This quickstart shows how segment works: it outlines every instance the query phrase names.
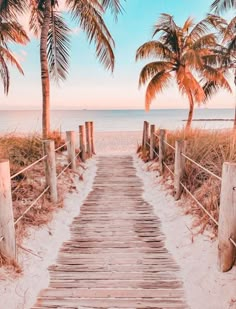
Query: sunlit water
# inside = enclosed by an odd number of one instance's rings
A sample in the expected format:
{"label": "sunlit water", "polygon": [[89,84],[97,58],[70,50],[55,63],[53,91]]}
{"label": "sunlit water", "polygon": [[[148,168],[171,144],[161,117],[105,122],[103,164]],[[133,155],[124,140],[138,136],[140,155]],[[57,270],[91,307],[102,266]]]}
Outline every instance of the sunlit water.
{"label": "sunlit water", "polygon": [[[152,110],[148,113],[142,110],[69,110],[51,111],[51,125],[52,129],[61,129],[62,131],[71,130],[78,130],[78,125],[82,124],[86,121],[94,121],[96,131],[138,131],[142,129],[144,119],[162,128],[171,129],[183,127],[186,122],[182,121],[187,119],[188,111],[179,109],[173,110]],[[36,132],[41,130],[41,111],[13,111],[0,111],[0,132],[12,132],[14,131],[19,133],[28,132]],[[230,109],[195,109],[194,119],[233,119],[234,115],[234,110]],[[232,121],[193,121],[193,127],[210,128],[227,128],[232,127],[233,123]]]}

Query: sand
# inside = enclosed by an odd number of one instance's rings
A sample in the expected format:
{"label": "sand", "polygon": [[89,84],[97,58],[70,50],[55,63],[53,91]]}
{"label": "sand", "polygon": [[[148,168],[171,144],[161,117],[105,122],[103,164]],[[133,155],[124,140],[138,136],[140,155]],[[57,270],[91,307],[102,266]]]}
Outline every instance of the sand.
{"label": "sand", "polygon": [[[217,240],[212,241],[207,234],[192,237],[191,227],[193,220],[190,215],[185,215],[179,201],[175,202],[170,193],[165,190],[156,172],[147,172],[147,165],[140,161],[135,154],[137,144],[141,139],[141,132],[101,132],[95,134],[95,148],[97,155],[104,155],[111,156],[121,154],[129,154],[133,156],[138,176],[143,180],[144,186],[143,198],[152,205],[156,214],[162,221],[161,228],[166,237],[166,245],[180,267],[180,274],[183,279],[187,301],[191,309],[219,309],[236,308],[236,267],[227,273],[220,273],[217,268]],[[75,176],[75,181],[78,192],[67,194],[64,208],[56,212],[51,223],[39,229],[31,229],[29,238],[25,239],[23,246],[30,249],[40,257],[35,256],[26,252],[21,251],[19,256],[24,274],[16,278],[2,270],[0,272],[0,292],[1,298],[0,309],[29,309],[34,303],[37,295],[41,289],[47,287],[49,278],[47,267],[54,263],[61,244],[70,237],[69,226],[74,217],[79,214],[79,209],[92,186],[94,176],[96,172],[96,157],[87,163],[88,168],[84,175],[84,182],[79,181]]]}

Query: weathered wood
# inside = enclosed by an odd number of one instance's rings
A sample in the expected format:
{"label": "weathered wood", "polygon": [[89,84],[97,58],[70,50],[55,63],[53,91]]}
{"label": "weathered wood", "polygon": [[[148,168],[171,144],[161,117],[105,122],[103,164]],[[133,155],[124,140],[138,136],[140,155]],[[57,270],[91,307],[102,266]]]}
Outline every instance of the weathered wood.
{"label": "weathered wood", "polygon": [[230,236],[236,242],[236,164],[234,163],[225,162],[223,165],[222,175],[221,194],[220,199],[219,218],[218,241],[219,239],[218,252],[218,262],[220,270],[223,272],[227,271],[231,269],[235,261],[236,255],[236,250],[235,246],[229,240]]}
{"label": "weathered wood", "polygon": [[10,168],[8,160],[0,160],[0,238],[3,237],[3,238],[0,242],[0,251],[3,255],[12,260],[16,259],[16,253],[15,234],[14,221],[12,203],[11,185],[10,174]]}
{"label": "weathered wood", "polygon": [[71,239],[65,242],[59,253],[56,265],[50,266],[50,287],[42,292],[34,309],[45,308],[121,308],[186,308],[182,283],[178,276],[178,266],[165,247],[163,234],[160,229],[160,221],[153,212],[152,206],[145,202],[142,197],[142,183],[136,175],[136,171],[132,164],[132,157],[123,156],[121,157],[113,157],[111,161],[104,157],[98,157],[98,171],[94,181],[93,190],[88,196],[81,208],[80,215],[74,219],[71,228]]}
{"label": "weathered wood", "polygon": [[175,159],[174,176],[174,180],[175,196],[175,200],[181,199],[180,198],[183,191],[183,187],[181,186],[181,182],[184,174],[185,164],[185,159],[182,155],[182,153],[185,153],[185,150],[186,142],[182,140],[177,140],[175,143]]}
{"label": "weathered wood", "polygon": [[150,128],[150,160],[153,160],[156,156],[154,150],[155,150],[156,142],[156,136],[154,135],[155,133],[155,125],[151,125]]}
{"label": "weathered wood", "polygon": [[47,155],[46,159],[45,160],[45,170],[46,186],[49,186],[50,198],[50,200],[55,204],[58,200],[57,184],[56,165],[55,146],[55,142],[52,140],[44,140],[43,143],[43,150],[45,155]]}
{"label": "weathered wood", "polygon": [[90,122],[85,122],[85,126],[86,138],[86,148],[87,158],[91,158],[92,154],[91,145],[91,127]]}
{"label": "weathered wood", "polygon": [[74,171],[76,171],[76,151],[75,153],[76,145],[76,132],[74,131],[67,131],[66,134],[68,144],[67,148],[68,156],[68,163],[70,163],[71,161],[70,168]]}
{"label": "weathered wood", "polygon": [[146,152],[148,139],[149,137],[149,123],[146,121],[144,121],[143,130],[142,148],[142,151],[145,152]]}
{"label": "weathered wood", "polygon": [[80,152],[80,157],[83,163],[84,161],[85,163],[86,157],[85,142],[85,138],[84,127],[83,125],[79,125],[79,136],[80,144],[80,148],[81,154]]}
{"label": "weathered wood", "polygon": [[165,161],[166,150],[166,146],[164,142],[166,139],[166,130],[162,129],[160,130],[159,141],[159,157],[160,173],[163,174],[164,172],[164,166],[163,162]]}
{"label": "weathered wood", "polygon": [[95,154],[94,138],[94,124],[91,120],[90,124],[90,128],[91,138],[91,151],[92,155]]}

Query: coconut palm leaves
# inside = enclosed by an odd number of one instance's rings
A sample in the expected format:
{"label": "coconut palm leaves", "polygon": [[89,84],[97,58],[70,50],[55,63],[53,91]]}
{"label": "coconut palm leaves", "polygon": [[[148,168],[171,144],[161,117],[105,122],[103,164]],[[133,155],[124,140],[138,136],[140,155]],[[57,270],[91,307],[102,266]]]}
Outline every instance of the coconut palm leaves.
{"label": "coconut palm leaves", "polygon": [[209,32],[211,24],[211,15],[200,22],[196,24],[190,18],[184,23],[183,27],[179,27],[175,22],[172,16],[163,13],[154,28],[153,36],[158,35],[158,39],[150,41],[139,47],[136,53],[136,60],[148,58],[152,57],[158,60],[147,64],[141,71],[139,79],[139,87],[148,83],[146,91],[145,106],[146,110],[149,110],[150,105],[155,96],[169,86],[171,80],[175,78],[180,92],[188,98],[190,107],[189,115],[187,125],[188,129],[190,127],[193,114],[194,103],[200,103],[205,101],[210,92],[210,85],[214,85],[214,89],[223,88],[232,91],[225,76],[226,70],[219,70],[219,63],[218,59],[221,57],[221,53],[217,49],[217,44],[215,35]]}
{"label": "coconut palm leaves", "polygon": [[[114,42],[110,33],[106,26],[104,21],[102,15],[104,11],[102,6],[99,1],[95,0],[82,0],[78,1],[72,0],[67,0],[67,3],[74,19],[77,21],[80,27],[87,35],[89,43],[94,42],[96,51],[96,55],[100,62],[104,65],[106,69],[111,69],[113,72],[114,66],[114,54],[113,50],[114,46]],[[105,5],[108,5],[107,1]]]}
{"label": "coconut palm leaves", "polygon": [[9,22],[5,21],[1,16],[0,18],[0,77],[2,81],[5,94],[8,94],[9,90],[10,82],[10,75],[9,71],[8,64],[15,66],[20,73],[23,74],[23,71],[19,63],[16,58],[9,49],[8,44],[11,43],[26,44],[29,40],[25,32],[19,23],[15,21],[13,22]]}
{"label": "coconut palm leaves", "polygon": [[211,10],[218,14],[221,12],[231,9],[236,9],[236,1],[234,0],[216,0],[212,3],[211,8]]}

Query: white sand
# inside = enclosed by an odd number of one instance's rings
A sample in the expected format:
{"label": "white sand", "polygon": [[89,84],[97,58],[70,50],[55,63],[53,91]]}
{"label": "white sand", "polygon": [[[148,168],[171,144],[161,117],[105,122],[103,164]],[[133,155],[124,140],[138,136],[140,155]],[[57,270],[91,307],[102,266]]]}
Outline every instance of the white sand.
{"label": "white sand", "polygon": [[[217,269],[217,241],[211,241],[207,235],[199,235],[193,238],[190,229],[192,222],[191,216],[183,215],[183,210],[164,189],[160,183],[160,179],[155,172],[146,172],[146,165],[139,160],[135,154],[137,142],[141,140],[141,132],[100,132],[95,135],[96,154],[101,155],[108,155],[129,154],[134,155],[138,176],[144,181],[144,199],[152,205],[157,215],[162,220],[162,230],[166,237],[166,245],[180,267],[180,273],[183,279],[188,305],[193,309],[236,309],[236,266],[229,273],[220,273]],[[95,160],[89,160],[89,168],[85,174],[85,181],[76,183],[79,193],[68,194],[65,204],[65,208],[59,211],[49,225],[37,230],[31,230],[31,236],[23,242],[25,246],[43,258],[41,259],[23,251],[19,252],[25,274],[16,279],[9,277],[0,281],[0,309],[29,309],[34,302],[39,291],[48,285],[48,274],[47,267],[54,263],[62,242],[69,238],[69,226],[74,216],[79,213],[79,209],[85,197],[92,187],[93,178],[96,172]]]}
{"label": "white sand", "polygon": [[181,202],[175,202],[173,197],[168,193],[160,183],[162,177],[157,177],[157,172],[147,172],[148,163],[145,164],[135,156],[135,164],[138,176],[144,181],[144,192],[143,196],[145,200],[153,206],[156,214],[162,221],[162,230],[166,237],[166,246],[173,256],[180,267],[180,271],[184,284],[188,305],[193,309],[221,309],[236,308],[236,267],[226,273],[219,272],[217,266],[217,240],[212,241],[208,235],[198,235],[193,238],[191,230],[193,219],[190,215],[184,215],[181,206]]}

